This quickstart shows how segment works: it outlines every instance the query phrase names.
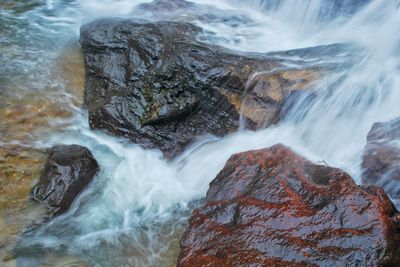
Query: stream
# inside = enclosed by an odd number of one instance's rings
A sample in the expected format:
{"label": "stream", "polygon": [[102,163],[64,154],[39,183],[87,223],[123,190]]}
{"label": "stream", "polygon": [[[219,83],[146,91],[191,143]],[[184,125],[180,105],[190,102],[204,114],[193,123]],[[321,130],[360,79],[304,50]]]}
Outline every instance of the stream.
{"label": "stream", "polygon": [[[146,11],[139,6],[152,1],[124,0],[2,0],[0,5],[0,144],[2,148],[12,148],[20,156],[23,150],[27,155],[17,164],[24,164],[32,171],[44,159],[40,151],[55,144],[79,144],[90,148],[101,167],[101,171],[92,184],[79,197],[68,212],[44,224],[37,230],[18,237],[15,230],[7,236],[0,230],[0,250],[15,251],[13,256],[4,256],[17,266],[175,266],[179,250],[179,241],[191,212],[205,196],[209,184],[223,167],[228,158],[234,153],[283,143],[308,159],[344,169],[359,183],[361,174],[361,158],[366,142],[366,136],[373,123],[386,121],[400,116],[400,0],[359,1],[313,0],[192,0],[189,10],[177,8]],[[237,132],[221,138],[205,136],[172,161],[165,160],[159,150],[144,149],[140,146],[89,128],[87,111],[82,107],[84,72],[83,60],[78,43],[80,26],[99,17],[132,17],[151,20],[172,20],[190,22],[204,28],[199,40],[239,51],[266,53],[340,43],[346,44],[340,54],[321,57],[310,56],[301,60],[310,65],[335,64],[334,71],[312,83],[312,95],[299,96],[293,104],[287,107],[287,116],[276,125],[253,132],[240,127]],[[17,193],[9,196],[0,189],[0,229],[23,229],[37,216],[24,201],[38,173],[30,173],[31,180],[16,184]],[[11,199],[19,199],[19,208],[2,206]],[[298,60],[297,56],[288,53],[285,59],[289,62]],[[10,237],[15,237],[16,247],[12,243]]]}

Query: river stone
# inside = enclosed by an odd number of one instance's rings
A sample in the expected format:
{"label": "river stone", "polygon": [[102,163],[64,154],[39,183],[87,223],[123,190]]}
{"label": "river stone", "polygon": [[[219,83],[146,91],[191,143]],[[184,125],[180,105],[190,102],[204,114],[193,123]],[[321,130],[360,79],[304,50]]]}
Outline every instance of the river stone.
{"label": "river stone", "polygon": [[363,169],[362,182],[368,185],[377,185],[383,187],[386,192],[392,197],[395,202],[398,209],[400,208],[400,117],[384,123],[375,123],[369,132],[367,138],[367,144],[364,151],[362,166]]}
{"label": "river stone", "polygon": [[[197,36],[201,33],[201,29],[191,24],[179,22],[163,22],[151,23],[142,20],[126,19],[100,19],[85,25],[81,29],[80,41],[84,56],[86,72],[84,103],[89,112],[89,124],[92,129],[102,129],[110,133],[127,138],[146,147],[160,149],[166,157],[171,158],[182,152],[187,145],[203,135],[211,134],[217,136],[223,136],[239,129],[240,113],[243,113],[247,129],[256,129],[268,126],[279,121],[281,108],[293,91],[306,89],[321,75],[321,69],[314,66],[304,66],[300,68],[290,68],[283,66],[282,59],[279,54],[240,53],[198,41]],[[299,51],[306,55],[306,50]],[[293,58],[291,65],[296,65]]]}
{"label": "river stone", "polygon": [[99,170],[99,165],[88,148],[77,145],[57,145],[50,149],[48,157],[42,174],[38,183],[34,188],[32,192],[32,198],[47,205],[52,215],[58,215],[68,210],[74,200],[85,188],[93,179]]}
{"label": "river stone", "polygon": [[400,266],[400,252],[399,215],[382,189],[372,186],[358,186],[349,175],[339,169],[315,164],[296,154],[290,149],[282,145],[276,145],[270,148],[236,154],[230,158],[223,169],[211,183],[206,198],[207,204],[193,212],[189,225],[181,240],[181,252],[177,266]]}

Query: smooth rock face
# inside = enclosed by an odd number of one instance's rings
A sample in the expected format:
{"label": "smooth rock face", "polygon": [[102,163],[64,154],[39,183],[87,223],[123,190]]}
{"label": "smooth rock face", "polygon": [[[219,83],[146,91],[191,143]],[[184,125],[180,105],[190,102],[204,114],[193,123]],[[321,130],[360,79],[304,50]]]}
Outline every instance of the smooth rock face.
{"label": "smooth rock face", "polygon": [[[94,129],[103,129],[110,133],[128,138],[147,147],[161,149],[167,157],[174,157],[198,137],[208,134],[223,136],[238,129],[241,110],[246,119],[248,128],[253,129],[267,126],[279,120],[279,112],[286,99],[293,91],[307,89],[320,74],[320,70],[311,65],[300,69],[285,69],[277,55],[249,54],[235,52],[200,42],[196,37],[202,29],[187,23],[169,22],[149,23],[145,21],[109,19],[100,19],[82,27],[80,41],[84,56],[86,69],[85,96],[84,102],[89,111],[89,124]],[[303,71],[306,75],[298,75]]]}
{"label": "smooth rock face", "polygon": [[363,169],[362,182],[368,185],[377,185],[383,187],[386,192],[392,197],[397,204],[397,208],[400,208],[400,129],[400,118],[384,123],[375,123],[368,134],[367,139],[367,144],[364,151],[362,166]]}
{"label": "smooth rock face", "polygon": [[195,210],[189,222],[189,226],[181,240],[181,252],[177,266],[386,266],[400,264],[400,242],[398,215],[395,211],[392,204],[381,188],[373,187],[358,187],[349,175],[338,169],[315,164],[299,156],[283,145],[276,145],[271,148],[241,153],[232,156],[223,169],[211,183],[207,196],[207,204],[203,207]]}
{"label": "smooth rock face", "polygon": [[86,147],[75,145],[59,145],[50,149],[50,153],[46,162],[43,173],[38,183],[34,188],[32,192],[32,196],[35,200],[46,203],[50,210],[52,215],[57,215],[63,213],[69,208],[76,197],[92,180],[99,170],[99,166],[92,154]]}

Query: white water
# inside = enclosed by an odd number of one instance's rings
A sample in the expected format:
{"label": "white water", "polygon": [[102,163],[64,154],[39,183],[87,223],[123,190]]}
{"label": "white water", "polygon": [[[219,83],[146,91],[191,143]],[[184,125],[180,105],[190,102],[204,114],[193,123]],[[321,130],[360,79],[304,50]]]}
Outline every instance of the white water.
{"label": "white water", "polygon": [[[242,131],[218,140],[206,137],[174,162],[168,162],[163,159],[160,152],[145,150],[136,145],[126,144],[122,140],[97,133],[88,129],[85,111],[76,111],[74,126],[64,133],[54,135],[51,140],[44,140],[37,145],[48,146],[54,143],[78,143],[89,147],[101,164],[102,170],[95,183],[78,200],[70,212],[54,220],[24,242],[25,246],[38,245],[54,249],[66,250],[70,253],[83,256],[103,266],[112,266],[112,257],[119,257],[121,262],[137,266],[157,265],[161,254],[168,249],[168,239],[172,238],[174,229],[186,221],[187,203],[205,196],[209,183],[223,166],[229,156],[236,152],[265,147],[278,143],[284,143],[302,155],[314,161],[326,161],[329,165],[345,169],[358,181],[360,174],[360,160],[368,131],[374,122],[387,120],[400,116],[400,12],[399,1],[393,0],[374,1],[353,15],[347,14],[321,18],[322,10],[326,9],[329,1],[315,0],[285,0],[278,6],[268,7],[265,1],[213,1],[195,0],[199,4],[208,4],[190,12],[194,13],[209,12],[234,22],[230,24],[223,20],[205,20],[194,18],[194,22],[209,32],[203,37],[210,41],[236,50],[265,52],[344,42],[356,44],[358,48],[350,47],[347,52],[361,54],[352,66],[340,68],[337,72],[317,82],[314,87],[316,96],[312,101],[308,98],[298,100],[286,118],[279,125],[255,132]],[[141,16],[132,13],[136,4],[147,1],[80,0],[60,12],[66,16],[61,20],[76,33],[80,23],[98,16]],[[47,1],[47,9],[54,9],[58,1]],[[134,251],[126,254],[122,251],[127,242]],[[235,22],[239,16],[241,23]]]}

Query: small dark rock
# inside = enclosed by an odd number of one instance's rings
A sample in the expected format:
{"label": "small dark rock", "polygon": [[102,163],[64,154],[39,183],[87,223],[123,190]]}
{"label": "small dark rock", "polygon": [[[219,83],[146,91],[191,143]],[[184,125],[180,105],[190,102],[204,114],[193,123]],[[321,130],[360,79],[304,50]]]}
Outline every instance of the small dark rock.
{"label": "small dark rock", "polygon": [[68,210],[72,203],[79,193],[83,191],[86,186],[90,183],[99,170],[99,166],[92,154],[86,147],[75,145],[58,145],[50,149],[50,153],[46,162],[43,172],[39,181],[32,191],[32,198],[40,202],[46,203],[49,208],[52,215],[58,215]]}
{"label": "small dark rock", "polygon": [[[362,166],[363,169],[362,182],[368,185],[377,185],[383,187],[386,192],[390,195],[397,204],[400,203],[400,118],[384,123],[375,123],[368,134],[367,139],[367,144],[364,151]],[[396,208],[400,208],[399,204]]]}

